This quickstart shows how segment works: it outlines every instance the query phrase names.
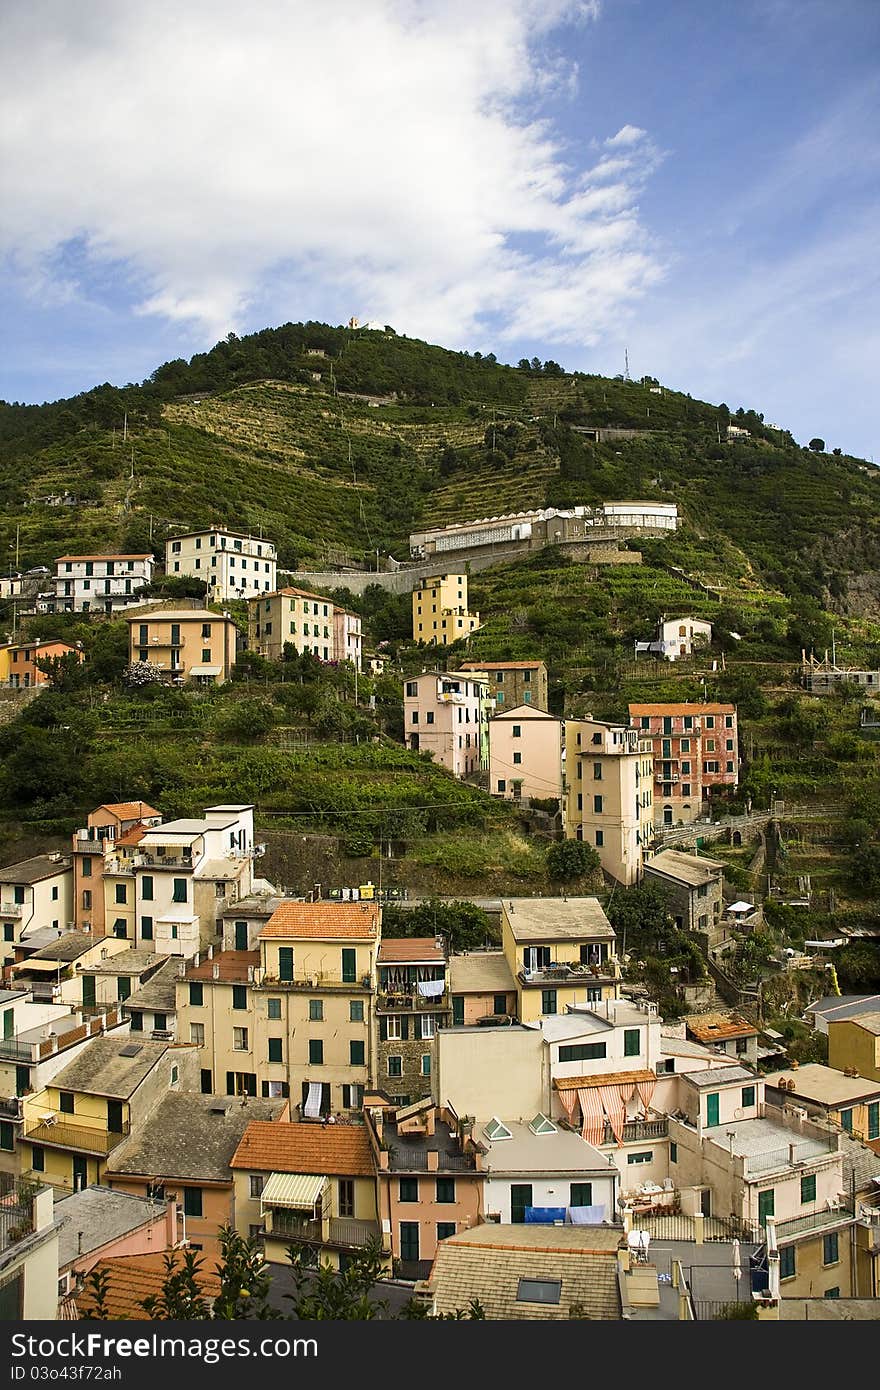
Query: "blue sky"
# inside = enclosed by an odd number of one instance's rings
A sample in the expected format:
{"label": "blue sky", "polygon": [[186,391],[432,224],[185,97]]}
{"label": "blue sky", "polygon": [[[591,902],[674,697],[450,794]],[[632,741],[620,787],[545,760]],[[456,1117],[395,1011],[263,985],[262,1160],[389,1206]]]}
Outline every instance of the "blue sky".
{"label": "blue sky", "polygon": [[757,409],[805,442],[814,436],[880,463],[873,397],[880,354],[880,207],[880,7],[875,0],[600,0],[337,0],[332,7],[303,0],[191,0],[182,8],[164,0],[41,0],[0,16],[0,398],[27,401],[57,398],[105,381],[141,380],[163,361],[202,350],[226,334],[309,317],[341,323],[354,314],[451,347],[495,352],[501,360],[551,356],[568,367],[616,375],[628,350],[631,368],[703,398]]}

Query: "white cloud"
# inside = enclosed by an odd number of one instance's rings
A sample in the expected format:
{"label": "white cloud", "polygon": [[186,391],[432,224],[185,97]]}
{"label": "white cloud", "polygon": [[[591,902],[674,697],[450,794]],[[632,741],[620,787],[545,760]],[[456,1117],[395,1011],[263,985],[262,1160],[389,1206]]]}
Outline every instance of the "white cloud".
{"label": "white cloud", "polygon": [[88,294],[89,266],[125,265],[144,290],[137,311],[192,324],[208,339],[242,325],[250,303],[273,303],[273,321],[300,316],[303,285],[335,288],[339,321],[353,313],[461,346],[490,318],[500,338],[525,336],[582,342],[656,282],[662,269],[639,221],[635,197],[657,156],[643,130],[627,124],[605,143],[616,151],[593,168],[573,164],[570,148],[540,114],[548,92],[564,96],[578,78],[575,64],[551,49],[556,27],[597,18],[598,5],[570,0],[339,0],[332,6],[295,0],[263,0],[245,9],[229,0],[189,0],[183,8],[166,0],[91,0],[86,6],[48,0],[6,14],[0,22],[0,158],[5,172],[0,221],[0,250],[10,266],[26,266],[34,293],[69,293],[68,272],[58,271],[59,250],[79,238],[87,254],[80,292]]}

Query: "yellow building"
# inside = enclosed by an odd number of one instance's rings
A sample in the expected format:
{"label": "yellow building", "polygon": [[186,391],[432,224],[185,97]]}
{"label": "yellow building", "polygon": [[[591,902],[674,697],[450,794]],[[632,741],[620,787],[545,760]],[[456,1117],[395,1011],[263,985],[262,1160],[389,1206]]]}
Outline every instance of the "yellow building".
{"label": "yellow building", "polygon": [[271,1097],[290,1096],[292,1106],[311,1116],[360,1110],[364,1088],[375,1075],[374,1006],[380,911],[374,902],[330,903],[282,902],[258,935],[258,950],[210,951],[192,964],[178,984],[178,1036],[201,1047],[202,1089]]}
{"label": "yellow building", "polygon": [[131,662],[149,662],[172,680],[182,681],[191,679],[202,685],[220,684],[229,679],[236,659],[237,630],[230,617],[207,610],[183,610],[159,609],[146,612],[141,611],[127,617],[129,629],[129,654]]}
{"label": "yellow building", "polygon": [[479,615],[468,612],[468,580],[466,574],[442,574],[421,579],[412,596],[413,639],[422,643],[446,645],[468,635],[480,626]]}
{"label": "yellow building", "polygon": [[853,1070],[866,1079],[880,1082],[880,1011],[840,1020],[829,1020],[828,1029],[829,1065],[841,1071]]}
{"label": "yellow building", "polygon": [[77,1058],[55,1076],[43,1090],[25,1098],[23,1134],[20,1139],[23,1171],[31,1170],[54,1187],[73,1191],[103,1181],[108,1156],[136,1127],[145,1122],[153,1105],[171,1089],[195,1089],[197,1050],[152,1040],[131,1040],[129,1036],[97,1037]]}
{"label": "yellow building", "polygon": [[790,1105],[805,1108],[810,1117],[820,1117],[831,1121],[847,1133],[869,1144],[876,1152],[880,1152],[880,1079],[867,1079],[852,1068],[840,1069],[817,1063],[808,1063],[771,1076],[767,1081],[767,1098],[778,1106]]}
{"label": "yellow building", "polygon": [[566,1012],[567,1005],[581,1005],[617,997],[620,973],[616,953],[616,934],[596,898],[583,897],[563,899],[503,898],[501,912],[502,948],[516,985],[520,1022],[529,1024],[543,1016]]}
{"label": "yellow building", "polygon": [[284,588],[279,591],[248,599],[248,648],[273,661],[281,660],[285,645],[291,645],[299,655],[310,654],[323,661],[336,660],[334,629],[334,604],[327,597],[295,588]]}
{"label": "yellow building", "polygon": [[653,832],[653,757],[651,741],[642,739],[637,730],[588,718],[565,721],[565,837],[585,841],[597,849],[603,871],[625,887],[640,882],[644,849]]}
{"label": "yellow building", "polygon": [[380,1224],[377,1199],[377,1180],[372,1150],[364,1126],[253,1122],[248,1127],[230,1163],[235,1179],[235,1217],[237,1230],[245,1237],[262,1230],[266,1259],[284,1265],[290,1243],[309,1245],[320,1260],[337,1268],[345,1258],[375,1239],[381,1242],[390,1262],[390,1237]]}

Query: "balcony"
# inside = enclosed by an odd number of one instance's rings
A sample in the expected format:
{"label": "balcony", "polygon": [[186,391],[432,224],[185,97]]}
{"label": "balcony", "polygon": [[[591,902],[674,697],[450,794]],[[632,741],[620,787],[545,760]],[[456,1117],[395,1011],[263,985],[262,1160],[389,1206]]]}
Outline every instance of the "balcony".
{"label": "balcony", "polygon": [[281,979],[268,973],[263,974],[259,982],[263,988],[270,987],[274,990],[279,989],[299,991],[322,990],[336,990],[348,992],[357,991],[370,991],[372,987],[370,976],[362,976],[352,980],[343,980],[337,975],[316,971],[302,977],[293,979]]}
{"label": "balcony", "polygon": [[133,857],[132,863],[134,867],[153,867],[183,869],[192,869],[194,864],[191,854],[175,857],[166,855],[158,856],[145,851],[141,851]]}
{"label": "balcony", "polygon": [[595,964],[564,963],[545,966],[534,969],[523,969],[518,972],[519,981],[528,986],[549,986],[610,983],[620,978],[616,956]]}
{"label": "balcony", "polygon": [[443,994],[432,997],[425,997],[418,994],[410,994],[391,991],[380,991],[377,997],[377,1009],[382,1012],[403,1012],[433,1010],[445,1011],[450,1008],[448,991],[444,990]]}
{"label": "balcony", "polygon": [[25,1126],[24,1137],[27,1142],[102,1156],[107,1155],[130,1134],[130,1125],[126,1123],[121,1132],[109,1132],[59,1121],[52,1123],[40,1122]]}
{"label": "balcony", "polygon": [[[622,1138],[624,1143],[662,1139],[668,1136],[668,1118],[664,1116],[655,1119],[630,1121],[624,1124]],[[611,1125],[606,1122],[604,1128],[602,1140],[602,1144],[617,1144]]]}
{"label": "balcony", "polygon": [[24,912],[24,905],[15,903],[3,902],[0,906],[0,918],[21,918]]}
{"label": "balcony", "polygon": [[328,1235],[324,1237],[321,1220],[302,1220],[290,1211],[271,1208],[272,1229],[266,1231],[266,1238],[281,1238],[294,1242],[305,1242],[351,1249],[363,1248],[372,1240],[381,1239],[381,1230],[378,1222],[342,1217],[331,1217],[328,1224],[329,1228]]}
{"label": "balcony", "polygon": [[776,1232],[778,1241],[783,1242],[803,1234],[837,1226],[850,1220],[854,1214],[848,1201],[842,1198],[835,1204],[798,1218],[776,1222]]}
{"label": "balcony", "polygon": [[20,1097],[0,1097],[0,1118],[17,1121],[22,1119],[22,1103]]}

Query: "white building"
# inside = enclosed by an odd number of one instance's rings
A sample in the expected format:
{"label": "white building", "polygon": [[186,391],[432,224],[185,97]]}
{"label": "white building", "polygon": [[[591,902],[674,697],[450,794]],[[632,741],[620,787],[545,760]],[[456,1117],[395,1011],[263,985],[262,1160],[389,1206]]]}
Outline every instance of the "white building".
{"label": "white building", "polygon": [[662,619],[658,625],[658,635],[656,640],[649,642],[636,642],[635,646],[636,654],[647,653],[661,656],[670,661],[692,655],[695,646],[708,645],[712,639],[712,627],[710,623],[689,616],[678,618]]}
{"label": "white building", "polygon": [[48,928],[65,931],[73,920],[73,872],[70,858],[55,851],[0,868],[0,924],[4,941],[3,963],[7,965],[13,963],[16,944],[41,929]]}
{"label": "white building", "polygon": [[[135,944],[162,954],[190,957],[215,939],[218,913],[228,904],[251,893],[254,852],[253,805],[225,805],[206,808],[204,817],[180,819],[149,828],[140,839],[130,860],[135,880]],[[111,861],[106,868],[112,874],[117,867]]]}
{"label": "white building", "polygon": [[151,583],[155,561],[152,554],[66,555],[56,560],[55,592],[54,599],[47,599],[45,611],[72,612],[114,612],[137,603],[139,592]]}
{"label": "white building", "polygon": [[358,670],[362,670],[362,622],[359,615],[334,605],[333,612],[333,624],[335,660],[350,662]]}
{"label": "white building", "polygon": [[212,528],[205,531],[181,534],[166,541],[166,574],[194,577],[206,582],[208,599],[216,602],[274,592],[276,588],[277,556],[275,544],[265,539],[219,528]]}
{"label": "white building", "polygon": [[629,527],[643,529],[676,530],[678,525],[677,504],[651,501],[623,501],[605,503],[598,509],[601,515],[595,521],[596,525]]}
{"label": "white building", "polygon": [[525,1222],[527,1209],[542,1209],[548,1220],[563,1219],[574,1209],[586,1225],[615,1220],[618,1171],[613,1162],[573,1131],[562,1128],[540,1112],[527,1123],[494,1116],[476,1123],[475,1137],[490,1150],[481,1163],[485,1173],[484,1206],[488,1219],[500,1220],[502,1224]]}

